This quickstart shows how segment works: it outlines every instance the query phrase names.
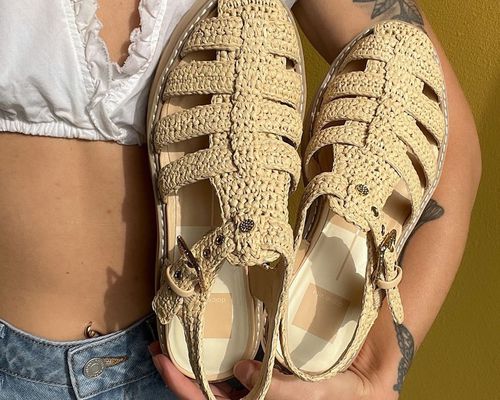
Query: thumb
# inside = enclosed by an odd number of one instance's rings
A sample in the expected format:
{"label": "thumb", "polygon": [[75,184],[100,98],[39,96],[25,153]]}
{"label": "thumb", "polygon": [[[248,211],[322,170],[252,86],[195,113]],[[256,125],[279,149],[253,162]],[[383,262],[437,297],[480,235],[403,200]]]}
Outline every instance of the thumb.
{"label": "thumb", "polygon": [[258,376],[260,368],[259,365],[261,364],[256,361],[250,360],[245,360],[237,363],[234,368],[233,372],[235,377],[249,390],[251,390],[258,380]]}

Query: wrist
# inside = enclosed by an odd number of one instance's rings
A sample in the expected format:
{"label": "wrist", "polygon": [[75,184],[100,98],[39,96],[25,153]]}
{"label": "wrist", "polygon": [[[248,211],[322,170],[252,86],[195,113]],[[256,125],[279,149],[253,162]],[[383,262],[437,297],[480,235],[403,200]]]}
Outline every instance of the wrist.
{"label": "wrist", "polygon": [[[404,379],[412,360],[414,350],[413,339],[405,327],[400,325],[396,327],[393,322],[389,312],[382,310],[379,317],[369,334],[360,352],[351,367],[354,370],[363,378],[368,394],[367,398],[372,399],[382,399],[387,400],[398,399]],[[403,349],[399,346],[404,346]]]}
{"label": "wrist", "polygon": [[364,383],[366,398],[372,400],[391,400],[398,399],[400,393],[394,388],[398,381],[398,373],[399,363],[402,357],[396,346],[396,350],[385,345],[381,348],[369,337],[363,346],[360,352],[350,368],[362,377]]}

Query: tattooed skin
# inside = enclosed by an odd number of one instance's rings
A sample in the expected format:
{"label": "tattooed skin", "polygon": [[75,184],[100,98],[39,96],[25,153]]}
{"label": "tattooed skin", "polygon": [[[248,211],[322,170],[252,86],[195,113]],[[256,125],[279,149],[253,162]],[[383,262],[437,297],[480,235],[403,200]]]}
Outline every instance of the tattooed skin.
{"label": "tattooed skin", "polygon": [[[395,323],[395,327],[398,344],[402,357],[399,363],[396,383],[393,387],[394,391],[401,393],[403,383],[409,369],[414,356],[415,349],[413,336],[407,328],[402,324]],[[444,213],[444,209],[435,200],[431,199],[425,208],[420,218],[401,253],[399,260],[400,265],[402,264],[404,253],[406,246],[416,230],[426,223],[441,218]]]}
{"label": "tattooed skin", "polygon": [[402,355],[398,368],[397,383],[393,387],[394,391],[401,392],[402,386],[405,378],[407,374],[414,356],[414,341],[412,336],[410,332],[403,324],[399,324],[395,323],[395,326],[398,344]]}
{"label": "tattooed skin", "polygon": [[385,14],[393,19],[397,19],[414,24],[422,28],[424,24],[423,18],[414,0],[353,0],[354,3],[375,3],[371,16],[372,20]]}

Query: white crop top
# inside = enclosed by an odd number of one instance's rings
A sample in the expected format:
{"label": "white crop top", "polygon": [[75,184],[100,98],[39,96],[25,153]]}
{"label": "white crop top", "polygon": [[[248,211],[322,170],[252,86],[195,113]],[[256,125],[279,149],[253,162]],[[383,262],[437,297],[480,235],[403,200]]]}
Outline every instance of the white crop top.
{"label": "white crop top", "polygon": [[[0,97],[0,131],[20,132],[25,134],[93,140],[108,140],[128,145],[144,143],[146,111],[149,88],[161,52],[177,23],[196,0],[141,0],[139,7],[141,26],[133,31],[126,61],[122,66],[110,61],[106,46],[99,34],[102,25],[96,16],[97,0],[66,0],[52,1],[30,0],[0,0]],[[284,0],[290,7],[297,0]]]}

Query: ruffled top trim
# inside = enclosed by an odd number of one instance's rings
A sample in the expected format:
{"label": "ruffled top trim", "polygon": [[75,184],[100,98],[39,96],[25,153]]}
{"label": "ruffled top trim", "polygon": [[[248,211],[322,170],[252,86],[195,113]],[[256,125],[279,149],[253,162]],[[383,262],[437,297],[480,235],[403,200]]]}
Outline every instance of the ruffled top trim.
{"label": "ruffled top trim", "polygon": [[73,0],[76,27],[80,35],[88,71],[94,86],[93,93],[89,93],[90,102],[87,108],[92,121],[99,132],[110,140],[123,141],[128,133],[114,124],[109,117],[119,104],[128,94],[138,80],[141,74],[145,72],[151,61],[158,43],[162,17],[165,11],[165,1],[159,0],[141,0],[138,7],[140,18],[140,25],[131,32],[127,58],[122,67],[115,62],[111,61],[106,44],[99,34],[103,25],[97,16],[98,5],[97,0]]}

